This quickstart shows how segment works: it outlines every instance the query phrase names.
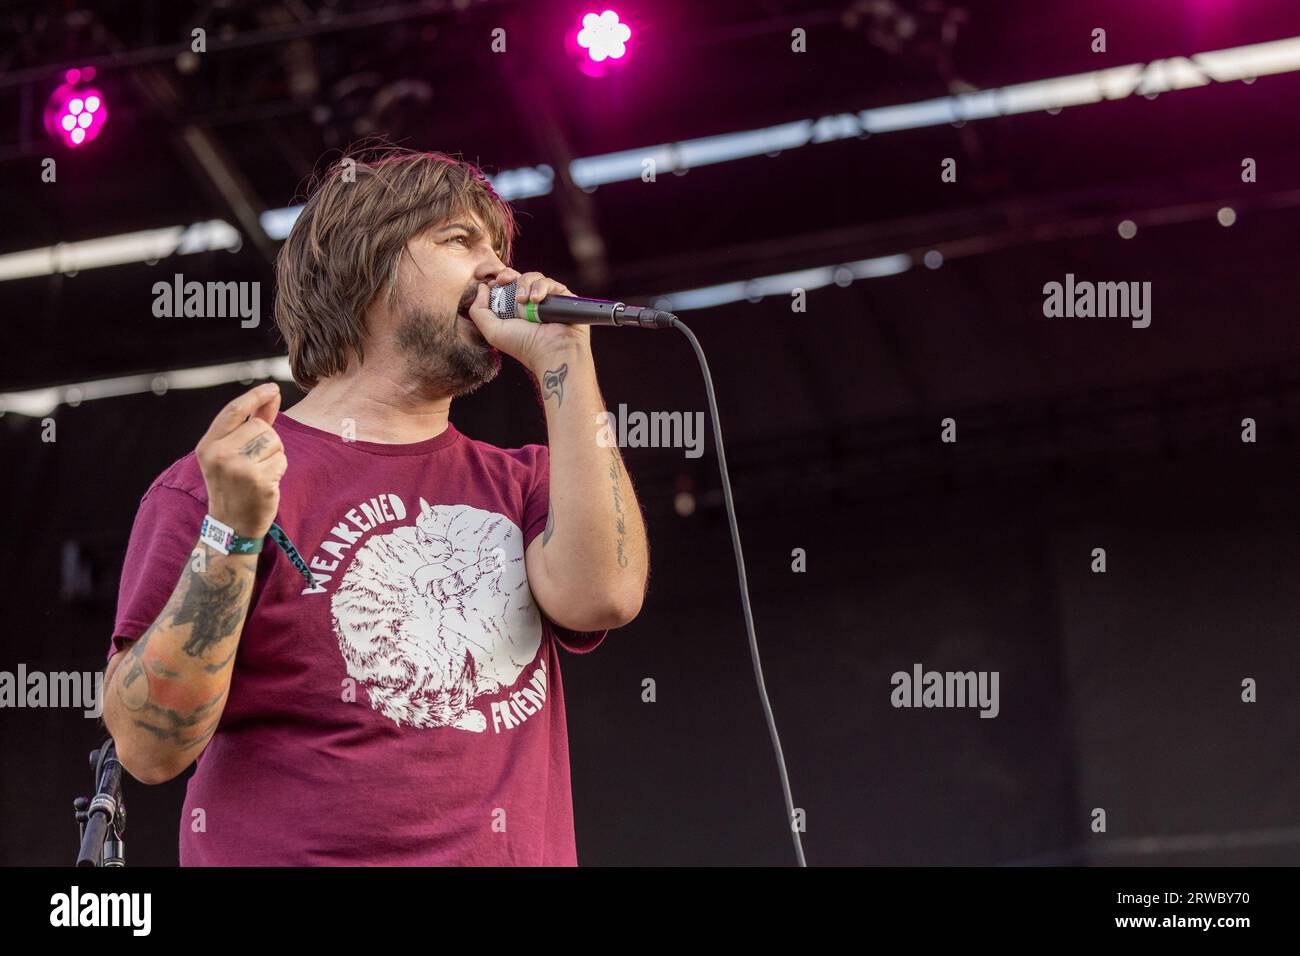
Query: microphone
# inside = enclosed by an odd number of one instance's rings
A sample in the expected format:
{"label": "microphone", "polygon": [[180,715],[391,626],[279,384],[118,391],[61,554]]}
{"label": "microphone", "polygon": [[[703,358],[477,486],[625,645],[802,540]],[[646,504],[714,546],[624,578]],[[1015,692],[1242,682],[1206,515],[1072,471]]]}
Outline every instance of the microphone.
{"label": "microphone", "polygon": [[644,328],[669,328],[678,320],[672,313],[647,307],[629,306],[622,302],[560,295],[548,295],[538,302],[515,302],[517,282],[511,282],[507,285],[490,288],[489,309],[500,319],[522,319],[536,323],[588,324],[639,327]]}

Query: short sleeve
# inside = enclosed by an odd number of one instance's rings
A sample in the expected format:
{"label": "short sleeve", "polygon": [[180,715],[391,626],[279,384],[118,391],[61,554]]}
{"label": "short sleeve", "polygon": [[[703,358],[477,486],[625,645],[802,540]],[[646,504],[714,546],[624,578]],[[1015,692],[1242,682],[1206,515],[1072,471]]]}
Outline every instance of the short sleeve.
{"label": "short sleeve", "polygon": [[113,634],[107,657],[124,649],[123,641],[138,639],[164,609],[193,552],[207,507],[205,503],[186,491],[166,485],[155,485],[142,498],[132,528],[121,575]]}
{"label": "short sleeve", "polygon": [[[523,524],[525,550],[544,529],[549,512],[549,447],[544,445],[533,445],[534,457],[533,481],[524,503]],[[557,625],[543,614],[543,620],[558,642],[569,651],[580,654],[592,652],[603,642],[608,633],[607,629],[592,631],[577,631]]]}

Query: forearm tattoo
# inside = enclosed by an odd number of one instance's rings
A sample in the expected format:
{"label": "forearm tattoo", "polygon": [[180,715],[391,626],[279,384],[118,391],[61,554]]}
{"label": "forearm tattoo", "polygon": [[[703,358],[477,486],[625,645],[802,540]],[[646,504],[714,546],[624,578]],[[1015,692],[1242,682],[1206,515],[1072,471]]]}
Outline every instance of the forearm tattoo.
{"label": "forearm tattoo", "polygon": [[567,363],[561,365],[558,369],[545,371],[542,382],[543,388],[547,390],[544,400],[549,399],[553,395],[557,397],[557,408],[562,406],[564,380],[567,375]]}
{"label": "forearm tattoo", "polygon": [[205,742],[216,731],[221,716],[212,717],[213,711],[227,693],[226,688],[222,688],[219,692],[184,717],[178,711],[147,702],[140,713],[132,722],[160,740],[177,745],[183,750],[194,748]]}
{"label": "forearm tattoo", "polygon": [[[133,715],[133,723],[158,738],[186,750],[202,745],[216,731],[221,714],[215,710],[228,690],[224,689],[202,704],[184,711],[166,705],[166,683],[183,679],[182,673],[158,659],[145,660],[146,650],[160,629],[190,624],[190,634],[181,648],[187,656],[200,660],[206,673],[217,673],[231,664],[238,644],[217,663],[204,660],[204,653],[235,635],[246,612],[253,568],[223,566],[201,571],[188,567],[162,614],[127,651],[115,687],[119,700]],[[155,679],[163,683],[150,687]]]}
{"label": "forearm tattoo", "polygon": [[248,583],[237,570],[227,566],[217,571],[218,576],[224,570],[223,580],[210,580],[216,576],[212,571],[191,574],[191,582],[172,618],[172,625],[192,624],[191,635],[182,648],[189,657],[202,657],[207,650],[234,632],[247,610]]}
{"label": "forearm tattoo", "polygon": [[612,483],[614,503],[616,516],[615,526],[618,533],[617,548],[617,559],[620,566],[625,569],[628,565],[628,558],[625,552],[625,522],[622,504],[621,487],[621,469],[617,449],[611,448],[610,453],[611,457],[609,475]]}

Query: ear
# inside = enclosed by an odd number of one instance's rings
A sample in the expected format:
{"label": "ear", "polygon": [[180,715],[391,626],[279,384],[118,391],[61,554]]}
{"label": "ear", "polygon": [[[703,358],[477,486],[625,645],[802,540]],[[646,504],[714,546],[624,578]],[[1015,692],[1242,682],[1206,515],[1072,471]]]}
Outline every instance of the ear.
{"label": "ear", "polygon": [[431,511],[431,507],[422,496],[419,500],[421,512],[421,516],[427,514]]}

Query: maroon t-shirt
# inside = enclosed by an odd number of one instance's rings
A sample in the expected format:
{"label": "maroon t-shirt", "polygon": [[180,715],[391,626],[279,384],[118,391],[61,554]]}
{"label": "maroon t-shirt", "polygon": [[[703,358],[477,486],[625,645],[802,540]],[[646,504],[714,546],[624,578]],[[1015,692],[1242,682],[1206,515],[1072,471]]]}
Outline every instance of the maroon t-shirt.
{"label": "maroon t-shirt", "polygon": [[[463,435],[452,425],[436,437],[410,445],[350,441],[279,414],[275,423],[288,460],[277,520],[314,573],[314,588],[270,539],[265,543],[221,721],[188,782],[180,829],[180,865],[576,865],[566,721],[557,643],[576,653],[594,650],[608,633],[567,631],[545,617],[531,595],[525,571],[525,548],[543,529],[548,514],[549,456],[544,444],[504,450]],[[162,611],[193,551],[207,506],[205,484],[193,452],[160,474],[142,498],[127,550],[110,655],[144,632]]]}

